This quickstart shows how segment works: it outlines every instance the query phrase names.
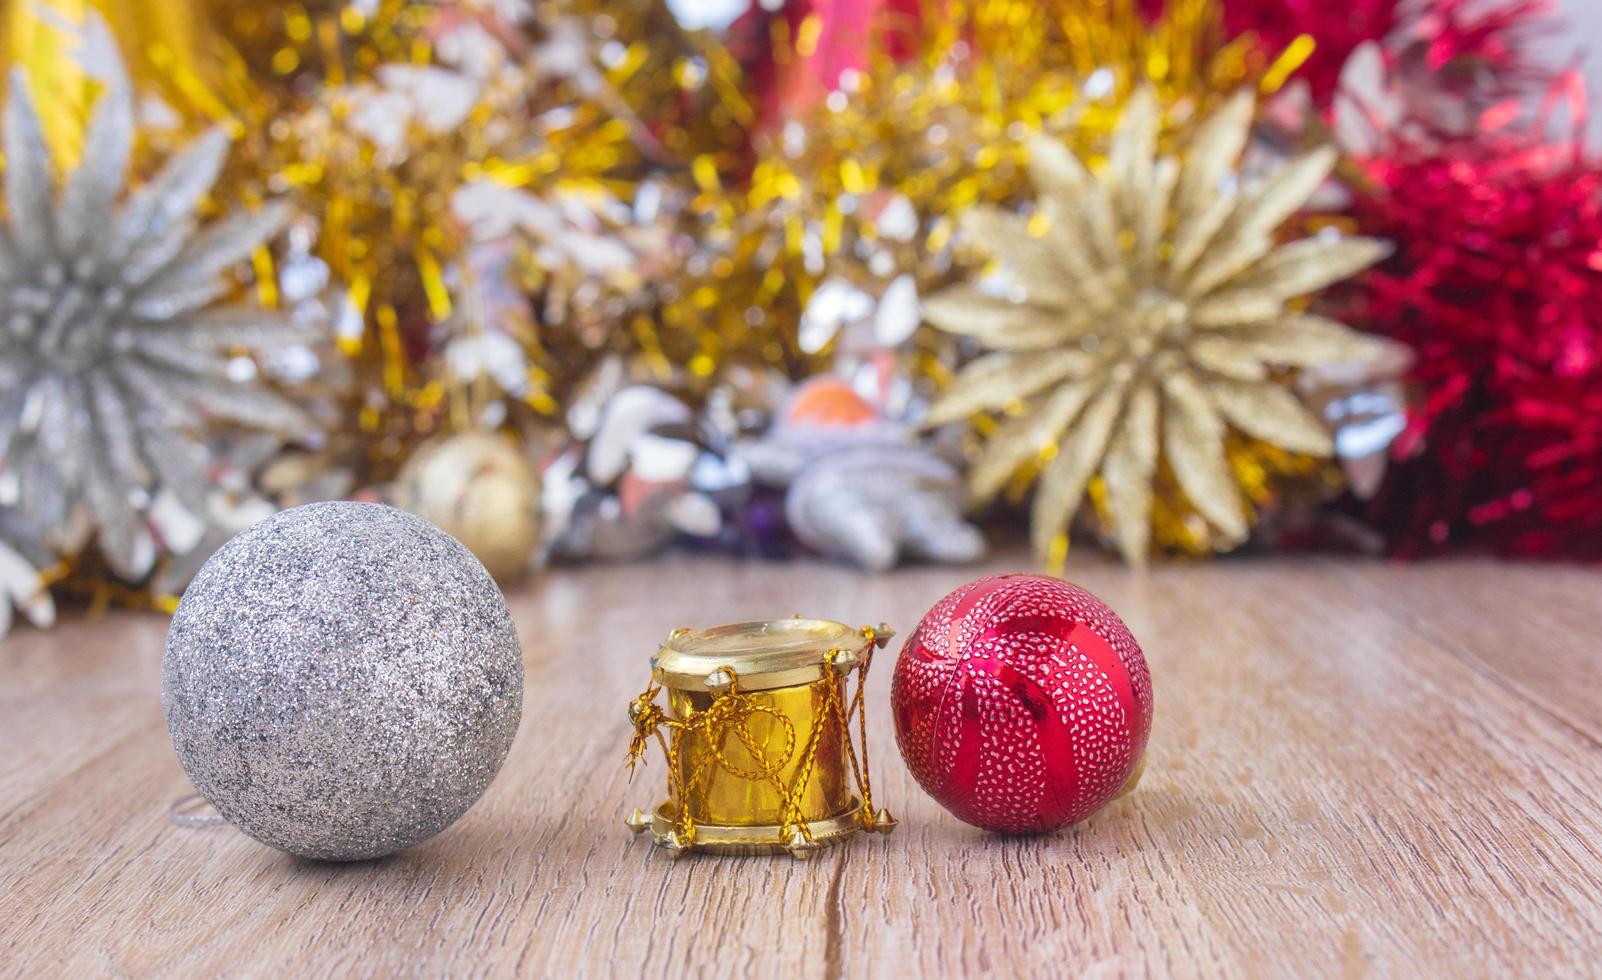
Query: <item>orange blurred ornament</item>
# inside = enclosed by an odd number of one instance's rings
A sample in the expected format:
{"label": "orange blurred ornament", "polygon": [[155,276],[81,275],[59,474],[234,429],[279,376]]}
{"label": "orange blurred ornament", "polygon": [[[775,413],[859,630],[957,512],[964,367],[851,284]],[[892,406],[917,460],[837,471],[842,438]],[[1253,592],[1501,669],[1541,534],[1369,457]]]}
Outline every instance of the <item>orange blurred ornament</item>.
{"label": "orange blurred ornament", "polygon": [[849,426],[863,424],[878,419],[878,414],[874,407],[854,391],[846,380],[833,377],[817,377],[803,384],[796,392],[785,413],[786,422],[830,426]]}

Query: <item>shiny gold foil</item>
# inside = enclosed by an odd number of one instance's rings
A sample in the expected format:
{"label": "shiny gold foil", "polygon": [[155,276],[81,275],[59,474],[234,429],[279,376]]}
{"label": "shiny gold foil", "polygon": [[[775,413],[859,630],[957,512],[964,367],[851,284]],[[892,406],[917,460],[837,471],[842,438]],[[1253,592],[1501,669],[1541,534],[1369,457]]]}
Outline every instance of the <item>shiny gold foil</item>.
{"label": "shiny gold foil", "polygon": [[[799,803],[802,817],[809,821],[836,817],[854,806],[842,726],[826,720],[827,702],[825,687],[832,687],[834,697],[844,698],[844,681],[839,676],[823,678],[813,684],[751,694],[753,702],[772,709],[774,714],[756,713],[746,726],[755,744],[772,755],[789,749],[788,760],[776,774],[783,785],[794,787],[793,796]],[[785,798],[769,781],[742,779],[721,766],[706,764],[712,750],[706,735],[698,731],[685,734],[678,764],[682,783],[693,788],[682,803],[697,822],[724,825],[775,825],[783,822]],[[715,697],[707,692],[669,691],[669,715],[682,720],[710,708]],[[751,753],[733,731],[725,731],[720,749],[733,764],[754,771],[763,761]],[[815,764],[802,779],[802,757],[793,741],[796,732],[807,733],[816,726],[820,732]],[[706,767],[706,776],[698,781],[693,778],[698,767]],[[781,717],[794,726],[793,730],[779,721]]]}

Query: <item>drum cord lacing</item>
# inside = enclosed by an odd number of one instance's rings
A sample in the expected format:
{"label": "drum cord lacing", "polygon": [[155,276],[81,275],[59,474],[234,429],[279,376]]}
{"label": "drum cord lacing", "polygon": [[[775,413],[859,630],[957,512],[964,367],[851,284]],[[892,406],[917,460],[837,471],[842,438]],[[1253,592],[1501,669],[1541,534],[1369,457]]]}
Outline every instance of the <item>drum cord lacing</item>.
{"label": "drum cord lacing", "polygon": [[[731,667],[722,667],[730,682],[705,710],[691,712],[681,719],[669,718],[655,700],[663,684],[656,673],[645,690],[631,702],[629,712],[634,726],[626,760],[632,774],[653,737],[660,746],[668,769],[669,796],[674,805],[674,829],[683,847],[693,846],[697,828],[684,803],[701,787],[714,765],[740,779],[768,782],[781,801],[780,843],[799,833],[809,844],[814,837],[802,810],[802,792],[810,780],[825,727],[837,719],[861,800],[857,818],[864,829],[875,830],[880,819],[874,807],[866,747],[866,681],[878,635],[874,628],[864,626],[860,631],[866,641],[854,694],[847,705],[842,703],[841,688],[829,675],[813,683],[822,684],[823,699],[804,744],[800,764],[788,785],[779,777],[794,755],[797,740],[794,724],[781,713],[740,689],[738,676]],[[784,731],[784,751],[772,758],[752,732],[750,722],[759,714],[767,715]],[[710,751],[695,763],[687,781],[682,774],[681,759],[687,737],[699,736]],[[742,766],[729,758],[725,749],[729,736],[737,738],[754,764]],[[825,654],[824,663],[832,673],[846,651],[835,647]],[[851,718],[857,719],[859,746],[852,737]]]}

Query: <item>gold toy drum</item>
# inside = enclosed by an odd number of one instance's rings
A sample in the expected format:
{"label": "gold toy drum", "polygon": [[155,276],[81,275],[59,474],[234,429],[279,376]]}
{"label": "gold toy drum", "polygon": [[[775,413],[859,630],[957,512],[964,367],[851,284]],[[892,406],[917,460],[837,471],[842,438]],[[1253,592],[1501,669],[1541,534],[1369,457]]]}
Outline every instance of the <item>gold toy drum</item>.
{"label": "gold toy drum", "polygon": [[[635,731],[628,758],[632,767],[653,739],[661,746],[667,765],[668,798],[649,813],[636,809],[627,822],[636,832],[652,829],[657,844],[674,856],[693,849],[724,853],[787,852],[799,858],[861,830],[891,831],[895,823],[887,811],[873,809],[866,752],[863,690],[873,651],[883,647],[893,633],[884,625],[854,629],[838,622],[796,618],[673,632],[652,659],[652,683],[629,707]],[[657,692],[666,689],[666,711],[657,702]]]}

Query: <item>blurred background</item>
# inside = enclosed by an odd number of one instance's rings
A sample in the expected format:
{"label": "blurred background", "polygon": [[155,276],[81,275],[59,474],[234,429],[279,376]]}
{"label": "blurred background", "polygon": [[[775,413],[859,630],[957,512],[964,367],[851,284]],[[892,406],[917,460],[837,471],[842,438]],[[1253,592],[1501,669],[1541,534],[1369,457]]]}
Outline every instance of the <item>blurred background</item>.
{"label": "blurred background", "polygon": [[773,561],[813,555],[882,572],[906,562],[968,562],[988,549],[1028,547],[1047,569],[1101,551],[1127,563],[1330,549],[1404,561],[1460,553],[1593,562],[1602,552],[1602,207],[1592,111],[1602,7],[1575,0],[1146,0],[173,0],[4,0],[0,47],[7,64],[3,137],[6,227],[0,275],[0,634],[20,618],[47,627],[58,609],[171,608],[194,571],[228,536],[283,507],[338,497],[388,502],[423,515],[462,539],[504,582],[582,562],[643,560],[674,547]]}
{"label": "blurred background", "polygon": [[[1576,54],[1583,59],[1585,74],[1591,90],[1596,91],[1602,84],[1602,67],[1590,54],[1602,38],[1602,7],[1580,0],[1563,0],[1563,13],[1572,26],[1571,37]],[[1602,122],[1593,118],[1591,132],[1596,135]]]}

